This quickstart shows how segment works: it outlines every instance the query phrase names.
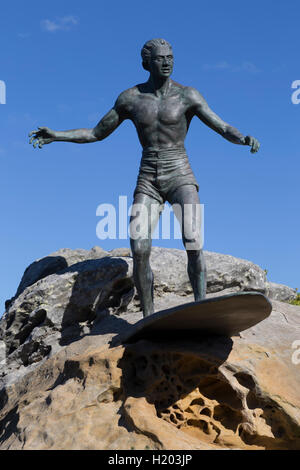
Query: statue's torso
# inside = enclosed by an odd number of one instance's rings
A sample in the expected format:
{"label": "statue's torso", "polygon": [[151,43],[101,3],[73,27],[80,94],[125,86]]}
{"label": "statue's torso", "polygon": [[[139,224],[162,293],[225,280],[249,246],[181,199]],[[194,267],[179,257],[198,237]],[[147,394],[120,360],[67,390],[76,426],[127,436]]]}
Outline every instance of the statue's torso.
{"label": "statue's torso", "polygon": [[189,103],[185,97],[184,87],[174,82],[172,82],[167,94],[163,96],[157,96],[153,93],[149,92],[144,84],[133,88],[127,105],[128,118],[132,120],[135,125],[141,144],[144,149],[151,149],[155,150],[162,149],[183,147],[189,124],[191,119]]}

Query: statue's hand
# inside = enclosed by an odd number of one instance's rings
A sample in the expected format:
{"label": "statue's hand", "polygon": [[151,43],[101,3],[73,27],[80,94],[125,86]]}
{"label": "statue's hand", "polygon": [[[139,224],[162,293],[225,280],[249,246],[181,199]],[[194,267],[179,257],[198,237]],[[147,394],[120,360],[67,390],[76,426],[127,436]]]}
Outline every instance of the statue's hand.
{"label": "statue's hand", "polygon": [[249,145],[251,148],[251,153],[255,153],[259,150],[260,146],[260,144],[258,140],[253,137],[249,136],[248,136],[246,137],[245,138],[245,145]]}
{"label": "statue's hand", "polygon": [[43,145],[48,144],[54,141],[55,141],[55,131],[52,130],[47,127],[39,127],[37,131],[34,131],[30,132],[29,137],[31,137],[29,143],[32,144],[33,142],[33,147],[36,148],[38,144],[39,149],[43,147]]}

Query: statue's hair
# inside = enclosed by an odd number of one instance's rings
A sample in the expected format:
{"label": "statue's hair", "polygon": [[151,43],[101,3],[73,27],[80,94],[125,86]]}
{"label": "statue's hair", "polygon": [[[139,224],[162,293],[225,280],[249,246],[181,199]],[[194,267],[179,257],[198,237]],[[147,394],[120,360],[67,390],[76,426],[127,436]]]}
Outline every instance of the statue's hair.
{"label": "statue's hair", "polygon": [[142,60],[142,64],[145,70],[149,70],[148,62],[151,56],[152,50],[156,47],[163,45],[167,45],[172,51],[172,47],[170,43],[164,39],[160,38],[156,38],[148,41],[145,43],[141,51]]}

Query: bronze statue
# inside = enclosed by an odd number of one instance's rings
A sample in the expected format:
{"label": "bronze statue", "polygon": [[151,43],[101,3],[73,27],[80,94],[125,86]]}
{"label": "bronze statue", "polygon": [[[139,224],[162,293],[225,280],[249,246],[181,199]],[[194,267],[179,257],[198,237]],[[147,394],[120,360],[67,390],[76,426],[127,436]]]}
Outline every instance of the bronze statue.
{"label": "bronze statue", "polygon": [[[153,301],[153,275],[149,262],[151,247],[151,236],[158,221],[165,201],[182,208],[183,215],[186,205],[195,206],[200,204],[198,193],[199,188],[189,163],[184,146],[184,141],[192,118],[196,116],[209,127],[231,142],[237,144],[250,146],[252,154],[257,152],[260,146],[259,142],[251,136],[244,136],[236,129],[225,122],[211,110],[203,97],[196,89],[179,84],[170,79],[173,69],[173,54],[171,45],[165,39],[152,39],[145,44],[141,51],[143,68],[150,73],[148,81],[133,87],[121,93],[114,106],[93,129],[80,129],[64,131],[54,131],[46,127],[41,127],[29,134],[34,147],[58,141],[81,143],[88,143],[103,140],[113,132],[125,119],[129,119],[134,123],[143,151],[137,183],[134,194],[134,205],[140,204],[146,208],[146,212],[142,211],[136,215],[141,227],[147,226],[147,236],[140,238],[131,236],[130,242],[133,256],[134,278],[144,316],[149,316],[154,312]],[[193,289],[195,301],[204,299],[206,294],[206,268],[200,238],[200,225],[195,215],[192,222],[198,226],[193,240],[195,249],[188,249],[187,245],[190,241],[182,223],[182,236],[184,245],[187,249],[189,278]]]}

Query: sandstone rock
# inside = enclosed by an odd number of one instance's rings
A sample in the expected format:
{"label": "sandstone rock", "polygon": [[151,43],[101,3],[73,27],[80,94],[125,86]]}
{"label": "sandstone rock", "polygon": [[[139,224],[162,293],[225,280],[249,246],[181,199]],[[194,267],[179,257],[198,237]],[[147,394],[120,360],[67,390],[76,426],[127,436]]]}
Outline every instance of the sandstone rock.
{"label": "sandstone rock", "polygon": [[[0,397],[0,449],[156,449],[300,449],[300,400],[298,392],[300,377],[297,367],[291,360],[292,351],[291,342],[300,335],[300,307],[275,302],[276,311],[266,321],[243,333],[243,337],[225,338],[210,337],[197,341],[186,338],[175,341],[168,337],[164,343],[144,340],[128,345],[112,344],[117,332],[129,327],[128,323],[136,320],[136,314],[124,313],[113,321],[108,315],[98,323],[98,335],[91,335],[69,345],[13,384],[2,389]],[[280,327],[283,334],[277,338],[276,333]]]}
{"label": "sandstone rock", "polygon": [[[57,274],[52,274],[39,280],[33,285],[28,287],[16,298],[0,321],[0,331],[1,339],[5,342],[8,355],[6,369],[13,369],[23,364],[27,365],[33,362],[32,353],[35,353],[34,361],[50,353],[54,346],[54,353],[62,346],[90,332],[90,327],[97,316],[98,312],[113,308],[115,312],[126,309],[134,294],[131,265],[121,258],[103,257],[105,258],[83,261],[62,270]],[[39,344],[37,357],[37,342]]]}
{"label": "sandstone rock", "polygon": [[127,247],[123,248],[117,248],[112,250],[108,252],[109,255],[115,257],[130,257],[132,256],[130,248],[126,248]]}
{"label": "sandstone rock", "polygon": [[265,284],[266,280],[265,272],[260,267],[249,261],[236,258],[232,256],[209,252],[205,252],[208,274],[208,292],[216,292],[228,288],[232,288],[237,291],[239,290],[246,291],[256,291],[264,293],[266,292],[266,288]]}
{"label": "sandstone rock", "polygon": [[[296,297],[296,290],[278,284],[267,282],[265,272],[258,266],[251,262],[226,255],[205,251],[204,255],[206,260],[208,273],[208,292],[217,292],[229,288],[236,291],[241,290],[249,291],[254,290],[267,294],[272,298],[285,301]],[[67,268],[80,262],[108,257],[132,258],[130,248],[117,248],[108,252],[96,246],[90,250],[78,249],[74,250],[68,249],[62,249],[32,263],[25,271],[14,298],[6,302],[7,311],[14,300],[28,287],[40,280],[52,274],[59,274]],[[192,293],[186,269],[187,259],[186,252],[182,250],[153,247],[151,255],[151,265],[155,275],[155,288],[158,295],[162,292],[177,292],[183,295]]]}
{"label": "sandstone rock", "polygon": [[293,289],[287,286],[281,284],[277,284],[272,282],[267,282],[266,285],[266,295],[272,299],[282,301],[286,301],[287,302],[292,300],[296,297],[297,293],[296,289]]}
{"label": "sandstone rock", "polygon": [[[300,448],[299,366],[295,361],[295,344],[300,338],[300,307],[273,300],[273,312],[268,319],[232,339],[211,337],[197,342],[188,338],[177,341],[167,338],[163,344],[155,341],[141,341],[129,346],[118,343],[120,334],[142,317],[132,281],[132,260],[129,249],[117,249],[107,253],[97,247],[91,250],[61,250],[32,264],[25,272],[17,293],[0,322],[0,337],[5,343],[7,352],[6,363],[0,366],[0,449],[140,449],[285,448]],[[253,263],[226,255],[205,252],[208,269],[208,297],[241,290],[257,290],[285,300],[296,291],[266,281],[264,271]],[[171,250],[153,247],[151,262],[155,277],[155,307],[159,310],[193,300],[186,270],[186,253],[181,250]]]}
{"label": "sandstone rock", "polygon": [[[45,357],[51,356],[67,344],[91,332],[99,317],[107,312],[119,314],[129,308],[131,312],[140,312],[140,305],[134,291],[132,275],[132,261],[129,248],[121,248],[106,252],[97,246],[90,250],[77,250],[63,249],[33,263],[26,269],[16,295],[12,300],[0,322],[0,337],[5,343],[8,355],[5,372],[15,375],[17,370],[23,371],[22,366],[34,365]],[[265,281],[265,271],[248,261],[238,259],[231,256],[205,252],[208,271],[208,293],[227,292],[236,292],[240,290],[256,290],[269,293],[277,298],[292,296],[295,291],[283,285],[279,288]],[[176,298],[175,304],[188,301],[177,297],[188,297],[192,292],[187,273],[187,258],[186,251],[153,247],[150,261],[154,272],[155,284],[155,310],[161,309],[161,301],[167,293]]]}
{"label": "sandstone rock", "polygon": [[58,273],[67,267],[89,259],[98,259],[108,255],[109,254],[97,246],[90,250],[79,249],[75,250],[67,249],[62,249],[36,261],[28,266],[24,273],[19,286],[17,290],[16,297],[22,293],[26,288],[41,279],[51,274]]}

